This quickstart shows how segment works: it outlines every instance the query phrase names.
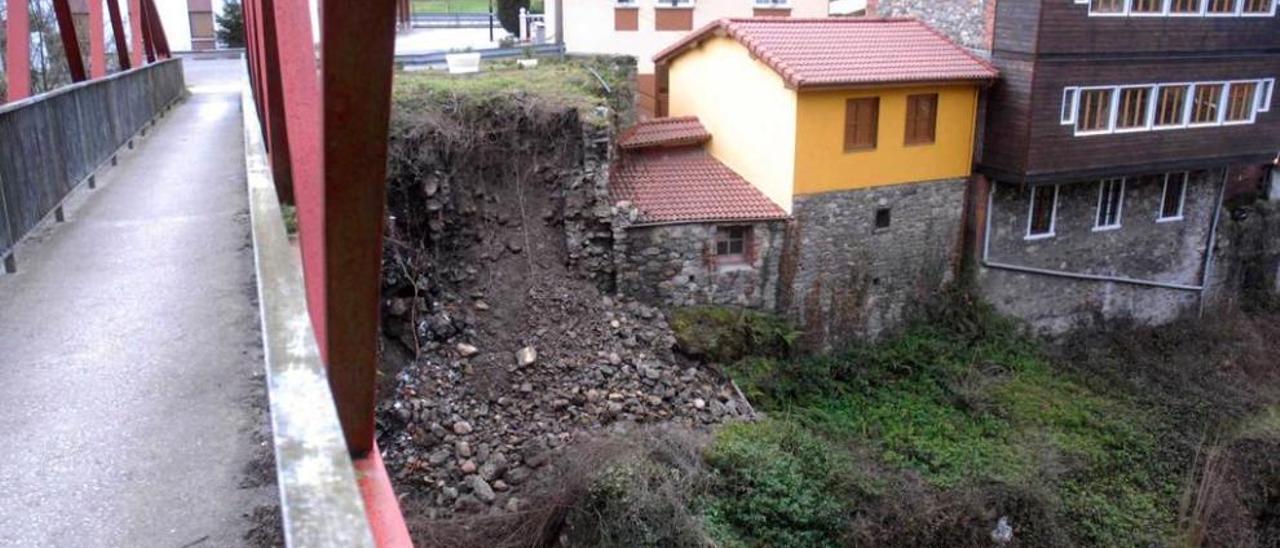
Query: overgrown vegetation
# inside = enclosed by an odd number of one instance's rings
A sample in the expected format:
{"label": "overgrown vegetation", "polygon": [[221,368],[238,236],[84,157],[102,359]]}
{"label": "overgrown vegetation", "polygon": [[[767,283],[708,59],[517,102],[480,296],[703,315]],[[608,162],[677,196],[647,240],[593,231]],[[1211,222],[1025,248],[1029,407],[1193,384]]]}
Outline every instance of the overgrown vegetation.
{"label": "overgrown vegetation", "polygon": [[789,356],[800,333],[779,317],[758,311],[727,307],[703,306],[678,309],[672,314],[671,325],[677,340],[678,347],[683,353],[716,363],[733,363],[748,357],[760,357],[783,358]]}

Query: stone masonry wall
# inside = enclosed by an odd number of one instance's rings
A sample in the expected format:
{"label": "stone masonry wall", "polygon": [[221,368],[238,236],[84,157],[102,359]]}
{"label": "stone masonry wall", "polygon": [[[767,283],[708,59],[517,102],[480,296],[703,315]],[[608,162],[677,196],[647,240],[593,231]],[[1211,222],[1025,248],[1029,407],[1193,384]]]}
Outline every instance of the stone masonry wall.
{"label": "stone masonry wall", "polygon": [[[778,307],[804,330],[806,348],[817,351],[829,350],[857,337],[873,337],[899,326],[913,304],[925,300],[951,278],[960,244],[966,180],[948,180],[798,196],[794,208],[795,222],[789,234],[782,269]],[[889,209],[889,227],[876,229],[876,216],[879,209]]]}
{"label": "stone masonry wall", "polygon": [[[1158,222],[1163,186],[1160,182],[1137,183],[1133,178],[1126,184],[1120,229],[1094,232],[1099,196],[1098,182],[1085,182],[1060,185],[1054,237],[1036,240],[1026,239],[1031,189],[1020,185],[994,184],[991,204],[988,261],[1032,268],[1135,279],[1190,286],[1200,286],[1208,237],[1223,175],[1222,170],[1193,172],[1188,182],[1182,221]],[[1103,281],[1081,280],[983,267],[978,270],[976,281],[985,298],[1001,312],[1018,317],[1047,332],[1057,333],[1109,319],[1127,318],[1146,323],[1164,324],[1198,305],[1199,292]]]}
{"label": "stone masonry wall", "polygon": [[961,45],[978,50],[990,50],[985,30],[988,2],[993,9],[995,0],[876,0],[872,15],[884,17],[899,17],[908,16],[920,19]]}
{"label": "stone masonry wall", "polygon": [[[714,255],[715,224],[691,224],[627,227],[625,222],[616,222],[614,248],[619,293],[652,304],[665,306],[726,305],[772,309],[777,295],[778,265],[785,221],[751,223],[752,262],[748,264],[718,265]],[[738,224],[720,226],[743,226]]]}

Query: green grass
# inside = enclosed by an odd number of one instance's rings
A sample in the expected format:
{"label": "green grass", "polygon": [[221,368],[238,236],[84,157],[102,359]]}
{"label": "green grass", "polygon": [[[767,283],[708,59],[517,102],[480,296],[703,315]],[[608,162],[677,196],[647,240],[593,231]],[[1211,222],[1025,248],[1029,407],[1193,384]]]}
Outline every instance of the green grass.
{"label": "green grass", "polygon": [[[488,0],[414,0],[413,8],[416,13],[488,13],[490,4]],[[535,13],[544,13],[544,2],[540,0],[532,0],[530,4],[530,12]]]}
{"label": "green grass", "polygon": [[[897,338],[832,357],[784,361],[751,359],[731,368],[735,378],[775,420],[727,430],[720,443],[737,444],[740,438],[794,430],[836,448],[852,448],[848,455],[868,454],[876,467],[918,475],[935,493],[959,493],[1002,484],[1023,492],[1043,492],[1054,521],[1061,524],[1073,543],[1098,546],[1165,544],[1177,534],[1177,503],[1182,477],[1158,460],[1152,418],[1126,400],[1098,395],[1064,373],[1057,372],[1031,339],[1019,336],[1014,326],[988,317],[989,327],[981,337],[966,336],[929,324],[918,324]],[[730,523],[717,529],[720,539],[745,538],[747,546],[779,533],[770,527],[751,527],[752,519],[723,520],[713,511],[711,523]],[[841,512],[854,513],[859,505],[884,504],[882,499],[852,497]],[[753,498],[750,494],[730,492],[723,506]],[[757,459],[778,461],[765,442]],[[821,507],[809,513],[831,515],[837,511]],[[767,500],[784,500],[786,496],[770,495]],[[732,465],[747,466],[749,458]]]}

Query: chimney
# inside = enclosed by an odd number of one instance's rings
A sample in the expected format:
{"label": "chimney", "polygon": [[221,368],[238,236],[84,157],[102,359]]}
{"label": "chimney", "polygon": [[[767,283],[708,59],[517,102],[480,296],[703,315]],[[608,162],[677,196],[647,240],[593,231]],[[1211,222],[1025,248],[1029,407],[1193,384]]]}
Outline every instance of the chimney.
{"label": "chimney", "polygon": [[984,28],[985,32],[984,41],[984,45],[988,52],[992,52],[994,47],[996,28],[995,28],[997,4],[999,0],[983,0],[984,18]]}

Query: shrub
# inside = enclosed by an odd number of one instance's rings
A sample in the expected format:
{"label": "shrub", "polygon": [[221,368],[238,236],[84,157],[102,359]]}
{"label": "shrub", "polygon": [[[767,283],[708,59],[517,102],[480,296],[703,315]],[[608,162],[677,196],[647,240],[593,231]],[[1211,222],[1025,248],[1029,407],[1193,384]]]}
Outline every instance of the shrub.
{"label": "shrub", "polygon": [[680,308],[674,312],[671,323],[679,349],[686,354],[703,358],[712,362],[725,364],[732,363],[749,356],[758,357],[784,357],[790,354],[799,333],[784,320],[771,314],[739,308],[708,306]]}

